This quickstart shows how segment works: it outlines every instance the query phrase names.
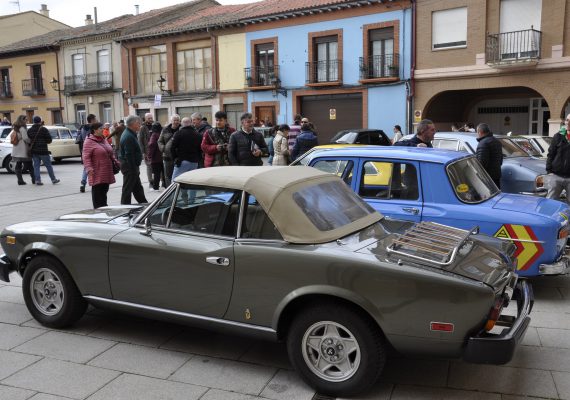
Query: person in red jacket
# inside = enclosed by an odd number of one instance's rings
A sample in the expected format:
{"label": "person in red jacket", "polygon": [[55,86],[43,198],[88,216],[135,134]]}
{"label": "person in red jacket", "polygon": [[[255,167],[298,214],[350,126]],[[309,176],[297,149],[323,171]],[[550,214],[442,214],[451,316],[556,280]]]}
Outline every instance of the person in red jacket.
{"label": "person in red jacket", "polygon": [[115,183],[115,179],[113,169],[113,164],[118,165],[118,161],[116,159],[112,148],[105,138],[103,132],[102,124],[97,122],[90,125],[90,133],[86,138],[84,143],[82,157],[89,184],[92,188],[92,197],[93,207],[96,208],[107,206],[107,195],[110,184]]}
{"label": "person in red jacket", "polygon": [[215,112],[215,127],[206,130],[203,136],[201,147],[205,157],[204,162],[204,167],[220,166],[229,165],[228,154],[228,149],[229,137],[236,130],[230,127],[227,122],[227,114],[222,111]]}

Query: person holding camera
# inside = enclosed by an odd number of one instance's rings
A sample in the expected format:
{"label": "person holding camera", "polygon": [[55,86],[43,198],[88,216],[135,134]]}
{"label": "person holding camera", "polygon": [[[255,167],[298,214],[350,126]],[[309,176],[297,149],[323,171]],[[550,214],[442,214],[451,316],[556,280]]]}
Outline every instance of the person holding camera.
{"label": "person holding camera", "polygon": [[215,112],[215,126],[204,133],[201,145],[201,148],[205,156],[204,163],[204,167],[221,166],[229,165],[228,150],[229,139],[232,133],[236,131],[227,124],[227,114],[222,111]]}

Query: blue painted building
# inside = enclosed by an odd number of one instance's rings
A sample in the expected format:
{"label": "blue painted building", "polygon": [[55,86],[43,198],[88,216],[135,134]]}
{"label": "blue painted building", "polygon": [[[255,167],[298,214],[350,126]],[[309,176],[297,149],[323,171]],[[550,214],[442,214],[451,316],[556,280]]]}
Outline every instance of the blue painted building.
{"label": "blue painted building", "polygon": [[297,112],[315,124],[321,143],[327,142],[333,134],[342,129],[369,128],[382,129],[391,137],[393,125],[398,124],[405,130],[409,120],[408,89],[411,67],[412,43],[412,9],[409,1],[394,1],[387,3],[368,3],[344,1],[341,7],[322,6],[304,10],[303,15],[285,19],[288,13],[273,14],[271,19],[251,19],[246,27],[246,54],[245,85],[248,89],[247,104],[259,124],[271,124],[292,123]]}

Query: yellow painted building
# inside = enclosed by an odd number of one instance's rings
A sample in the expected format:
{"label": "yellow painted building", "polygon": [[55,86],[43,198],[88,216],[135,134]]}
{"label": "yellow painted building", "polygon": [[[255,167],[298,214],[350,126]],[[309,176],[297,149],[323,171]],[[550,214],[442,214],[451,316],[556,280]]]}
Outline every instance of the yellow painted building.
{"label": "yellow painted building", "polygon": [[220,35],[218,39],[219,77],[220,83],[220,91],[244,90],[244,75],[243,71],[246,66],[246,56],[245,33],[236,33],[238,34]]}

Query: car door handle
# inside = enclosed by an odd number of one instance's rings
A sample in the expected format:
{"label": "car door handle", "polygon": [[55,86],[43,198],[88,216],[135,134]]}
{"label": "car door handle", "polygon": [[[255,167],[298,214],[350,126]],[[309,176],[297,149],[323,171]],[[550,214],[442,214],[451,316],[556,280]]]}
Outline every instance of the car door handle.
{"label": "car door handle", "polygon": [[414,215],[418,215],[420,210],[414,207],[403,207],[402,210],[408,213],[410,213]]}
{"label": "car door handle", "polygon": [[222,266],[227,266],[231,263],[230,262],[229,258],[221,257],[207,257],[206,260],[206,262],[212,264]]}

